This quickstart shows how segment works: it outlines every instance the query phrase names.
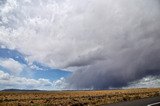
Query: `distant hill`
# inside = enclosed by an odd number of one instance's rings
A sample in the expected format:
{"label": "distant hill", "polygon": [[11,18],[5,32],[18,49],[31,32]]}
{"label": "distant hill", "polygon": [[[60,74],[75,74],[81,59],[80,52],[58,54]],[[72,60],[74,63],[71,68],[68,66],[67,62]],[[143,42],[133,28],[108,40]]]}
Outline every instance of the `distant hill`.
{"label": "distant hill", "polygon": [[41,91],[45,91],[43,90],[39,90],[35,89],[31,90],[23,89],[5,89],[0,91],[5,91],[3,92],[7,91],[6,92],[10,91],[13,92],[11,91],[16,92],[33,92],[37,91],[35,92]]}

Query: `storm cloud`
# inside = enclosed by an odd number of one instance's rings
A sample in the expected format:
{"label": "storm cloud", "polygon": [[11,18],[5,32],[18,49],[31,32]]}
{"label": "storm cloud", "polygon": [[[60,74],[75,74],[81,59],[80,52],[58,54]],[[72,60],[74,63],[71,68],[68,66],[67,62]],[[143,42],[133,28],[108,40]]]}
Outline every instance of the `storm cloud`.
{"label": "storm cloud", "polygon": [[0,25],[0,44],[8,48],[17,50],[25,55],[29,62],[37,61],[52,67],[72,71],[73,73],[66,81],[68,88],[79,89],[104,89],[127,86],[131,82],[141,79],[147,76],[160,76],[160,4],[159,0],[86,0],[50,0],[46,1],[38,0],[23,0],[25,1],[17,0],[8,0],[1,8],[0,16],[1,20]]}

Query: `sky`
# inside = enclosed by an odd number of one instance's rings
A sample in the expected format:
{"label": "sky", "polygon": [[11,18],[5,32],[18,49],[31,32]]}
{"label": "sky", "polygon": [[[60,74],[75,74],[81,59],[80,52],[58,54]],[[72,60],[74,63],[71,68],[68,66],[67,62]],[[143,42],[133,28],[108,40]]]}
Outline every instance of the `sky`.
{"label": "sky", "polygon": [[54,90],[74,89],[77,90],[91,89],[95,90],[99,89],[126,88],[141,88],[160,87],[160,6],[160,0],[80,0],[46,0],[48,1],[40,0],[0,0],[0,90],[5,89],[31,89]]}

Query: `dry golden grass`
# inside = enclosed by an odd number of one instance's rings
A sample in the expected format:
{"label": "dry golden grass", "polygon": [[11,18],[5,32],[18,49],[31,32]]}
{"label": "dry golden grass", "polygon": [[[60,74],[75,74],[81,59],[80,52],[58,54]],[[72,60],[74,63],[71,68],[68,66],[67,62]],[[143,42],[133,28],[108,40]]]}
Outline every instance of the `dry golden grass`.
{"label": "dry golden grass", "polygon": [[153,88],[151,89],[137,89],[119,90],[109,90],[91,91],[59,91],[37,92],[0,92],[0,106],[85,106],[92,106],[106,104],[119,102],[126,101],[134,100],[144,98],[158,96],[160,96],[160,88]]}

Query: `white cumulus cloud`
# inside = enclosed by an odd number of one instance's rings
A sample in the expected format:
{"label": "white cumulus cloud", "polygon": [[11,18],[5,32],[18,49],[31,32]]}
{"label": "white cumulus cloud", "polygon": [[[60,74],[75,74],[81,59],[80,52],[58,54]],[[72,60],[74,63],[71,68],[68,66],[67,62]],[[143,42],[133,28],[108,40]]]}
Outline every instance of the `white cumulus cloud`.
{"label": "white cumulus cloud", "polygon": [[147,76],[149,77],[145,77],[139,80],[132,82],[126,87],[123,88],[151,88],[149,87],[155,88],[159,88],[160,86],[160,76],[155,77],[153,76]]}
{"label": "white cumulus cloud", "polygon": [[[18,89],[34,89],[49,90],[58,90],[62,89],[60,90],[65,89],[61,86],[64,84],[64,80],[63,78],[59,79],[56,81],[52,82],[48,79],[40,78],[36,80],[36,79],[27,78],[23,77],[19,77],[12,75],[11,75],[0,70],[0,87],[1,91],[3,89],[9,89],[13,88]],[[63,79],[63,83],[62,81]]]}
{"label": "white cumulus cloud", "polygon": [[8,59],[2,59],[0,60],[0,64],[2,67],[7,68],[7,69],[15,74],[17,74],[21,72],[22,70],[23,72],[23,69],[24,65],[19,63],[20,62],[13,60],[15,59],[10,58]]}

